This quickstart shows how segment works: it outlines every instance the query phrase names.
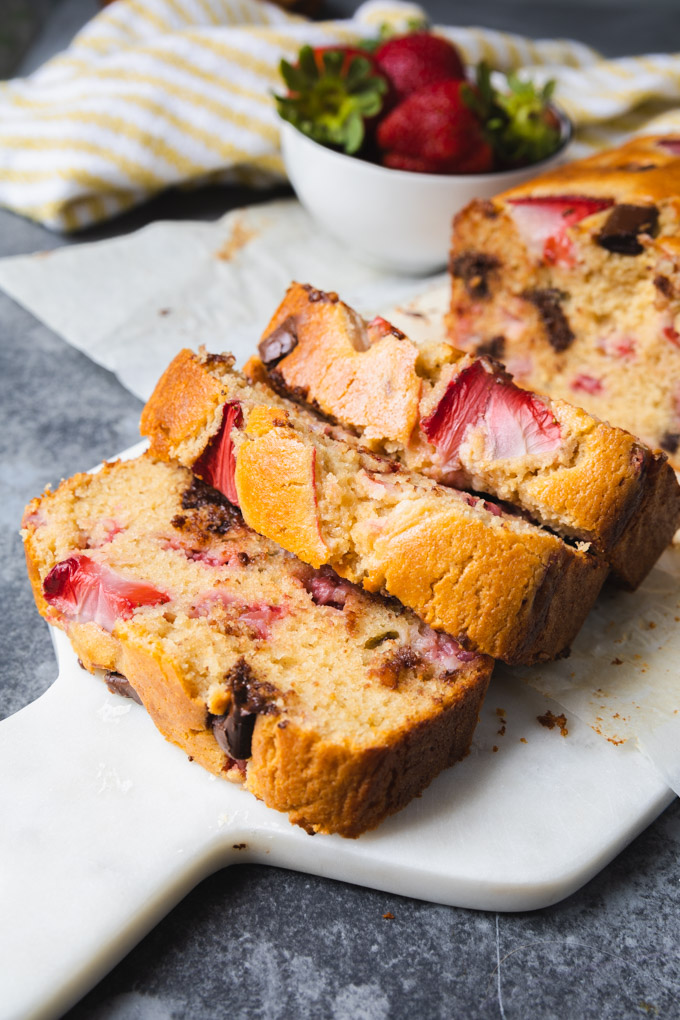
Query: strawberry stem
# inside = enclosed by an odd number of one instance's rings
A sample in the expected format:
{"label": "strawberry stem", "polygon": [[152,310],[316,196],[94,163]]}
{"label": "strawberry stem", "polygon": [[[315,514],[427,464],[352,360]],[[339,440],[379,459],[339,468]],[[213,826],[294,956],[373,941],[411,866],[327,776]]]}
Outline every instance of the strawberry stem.
{"label": "strawberry stem", "polygon": [[548,81],[540,90],[531,82],[520,79],[514,71],[507,76],[508,92],[498,92],[491,83],[491,69],[484,60],[477,65],[475,88],[467,84],[463,86],[462,95],[466,105],[481,119],[485,138],[492,148],[498,164],[507,167],[529,165],[549,156],[558,148],[561,134],[558,118],[549,105],[555,86],[555,81]]}
{"label": "strawberry stem", "polygon": [[320,54],[321,65],[311,46],[303,46],[296,66],[282,59],[280,66],[281,75],[289,91],[287,96],[274,95],[279,115],[303,133],[319,143],[339,148],[350,154],[356,153],[362,146],[365,136],[365,120],[375,116],[381,111],[385,94],[388,88],[386,80],[375,72],[375,68],[370,59],[360,55],[349,56],[341,50],[327,50]]}

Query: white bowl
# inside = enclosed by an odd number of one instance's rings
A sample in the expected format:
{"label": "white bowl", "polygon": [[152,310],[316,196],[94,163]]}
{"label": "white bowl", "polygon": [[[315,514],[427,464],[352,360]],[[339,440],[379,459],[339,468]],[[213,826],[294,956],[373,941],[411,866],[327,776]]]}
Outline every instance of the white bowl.
{"label": "white bowl", "polygon": [[416,275],[432,273],[446,267],[450,242],[452,216],[474,198],[488,198],[532,178],[562,160],[571,137],[571,123],[562,115],[562,144],[555,153],[543,161],[521,169],[470,175],[437,175],[390,169],[327,148],[310,139],[287,122],[280,120],[282,151],[289,179],[301,203],[319,223],[361,259],[388,271]]}

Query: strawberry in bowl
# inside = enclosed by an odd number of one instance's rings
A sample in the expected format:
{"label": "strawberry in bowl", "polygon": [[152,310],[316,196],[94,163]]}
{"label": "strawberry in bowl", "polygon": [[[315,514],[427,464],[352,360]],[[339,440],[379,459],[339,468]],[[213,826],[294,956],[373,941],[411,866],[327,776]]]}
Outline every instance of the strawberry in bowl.
{"label": "strawberry in bowl", "polygon": [[382,41],[378,46],[303,48],[295,65],[282,61],[281,70],[288,92],[275,97],[281,121],[281,146],[288,176],[302,204],[322,226],[364,260],[390,271],[419,275],[445,267],[452,215],[474,198],[487,198],[529,178],[561,158],[572,134],[569,121],[550,101],[552,85],[540,89],[510,74],[505,92],[494,88],[488,66],[480,63],[474,80],[469,79],[459,52],[448,40],[424,31]]}

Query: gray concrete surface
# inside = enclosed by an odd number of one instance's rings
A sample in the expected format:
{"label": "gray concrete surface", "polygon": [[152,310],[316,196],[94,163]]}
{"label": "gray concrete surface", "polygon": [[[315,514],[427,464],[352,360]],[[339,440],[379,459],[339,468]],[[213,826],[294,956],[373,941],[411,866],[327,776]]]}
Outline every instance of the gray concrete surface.
{"label": "gray concrete surface", "polygon": [[[243,865],[224,870],[203,882],[68,1014],[69,1020],[236,1020],[304,1018],[342,1020],[400,1020],[406,1018],[533,1020],[619,1020],[623,1017],[680,1017],[680,808],[677,802],[591,883],[560,905],[530,914],[496,915],[442,907],[271,868]],[[135,442],[140,404],[110,375],[63,342],[0,292],[1,468],[0,533],[3,603],[0,715],[10,714],[39,695],[55,676],[55,662],[46,627],[37,616],[25,575],[18,525],[23,504],[45,486]],[[435,19],[482,22],[538,35],[561,31],[616,52],[670,48],[678,29],[676,12],[652,3],[614,13],[609,5],[590,5],[586,20],[569,3],[433,3],[428,6]],[[162,216],[212,217],[252,197],[226,188],[164,198],[87,236],[111,236]],[[0,210],[0,255],[57,247],[64,239]],[[64,0],[56,5],[53,23],[36,45],[43,56],[57,49],[91,11],[91,0]]]}

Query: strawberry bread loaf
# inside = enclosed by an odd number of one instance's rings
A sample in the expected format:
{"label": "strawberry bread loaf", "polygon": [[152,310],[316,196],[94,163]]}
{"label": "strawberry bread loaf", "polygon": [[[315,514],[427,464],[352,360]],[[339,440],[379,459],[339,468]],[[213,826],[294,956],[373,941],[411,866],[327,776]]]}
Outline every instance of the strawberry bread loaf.
{"label": "strawberry bread loaf", "polygon": [[440,482],[490,494],[524,509],[531,517],[565,537],[590,542],[607,559],[620,582],[633,589],[649,571],[680,525],[680,487],[665,454],[653,451],[629,433],[597,419],[562,399],[542,397],[516,386],[500,364],[488,356],[468,356],[445,341],[418,347],[382,317],[367,323],[336,296],[305,285],[293,284],[264,332],[259,347],[260,357],[248,361],[245,372],[254,380],[265,381],[279,393],[308,404],[357,433],[362,444]]}
{"label": "strawberry bread loaf", "polygon": [[432,630],[397,603],[367,593],[327,570],[313,570],[245,526],[237,508],[182,467],[142,458],[105,465],[100,473],[78,475],[28,505],[23,522],[26,558],[38,608],[48,621],[65,630],[86,669],[102,670],[111,689],[141,701],[164,736],[213,773],[243,784],[249,791],[308,830],[356,836],[407,804],[445,767],[460,759],[468,750],[493,665],[490,658],[464,650],[455,640]]}
{"label": "strawberry bread loaf", "polygon": [[565,653],[597,595],[608,569],[606,563],[580,544],[572,545],[496,504],[440,484],[363,448],[352,436],[234,371],[230,356],[183,351],[172,361],[142,413],[142,432],[150,437],[153,456],[178,460],[239,505],[248,524],[316,568],[327,565],[352,582],[399,599],[433,627],[451,635],[463,646],[516,664],[548,660]]}
{"label": "strawberry bread loaf", "polygon": [[559,168],[488,201],[474,201],[455,217],[450,264],[452,290],[448,330],[453,344],[467,351],[501,359],[520,384],[581,405],[588,411],[633,433],[654,449],[664,449],[675,469],[680,469],[680,137],[636,137],[623,146]]}

